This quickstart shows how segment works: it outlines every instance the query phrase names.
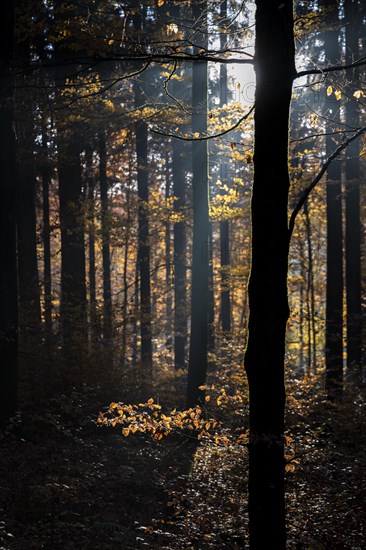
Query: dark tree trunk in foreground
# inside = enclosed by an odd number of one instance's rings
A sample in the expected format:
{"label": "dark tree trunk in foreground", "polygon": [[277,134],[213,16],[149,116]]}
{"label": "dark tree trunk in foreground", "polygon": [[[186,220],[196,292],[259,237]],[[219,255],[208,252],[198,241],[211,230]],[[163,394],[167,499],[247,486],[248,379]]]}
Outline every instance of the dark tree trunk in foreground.
{"label": "dark tree trunk in foreground", "polygon": [[[288,128],[292,83],[295,72],[294,59],[293,3],[289,0],[280,3],[257,0],[256,27],[256,72],[254,178],[251,208],[252,216],[252,258],[249,285],[249,333],[245,359],[245,366],[249,384],[250,404],[249,483],[249,514],[250,548],[257,549],[271,548],[286,549],[284,486],[284,416],[285,402],[284,369],[286,323],[289,315],[287,283],[289,237],[287,212],[289,185],[288,162]],[[275,139],[271,139],[271,131],[275,132]]]}
{"label": "dark tree trunk in foreground", "polygon": [[[346,196],[345,200],[346,216],[345,237],[346,259],[346,272],[347,336],[347,366],[351,373],[359,373],[361,367],[362,353],[361,297],[361,230],[360,207],[360,140],[356,140],[348,147],[345,169],[346,182],[345,187]],[[359,49],[360,30],[361,26],[360,21],[361,16],[358,3],[354,0],[345,0],[346,31],[346,63],[352,63],[362,55]],[[346,99],[346,121],[348,126],[352,128],[358,128],[360,120],[359,113],[359,104],[353,96],[354,89],[364,88],[364,84],[359,79],[359,71],[356,67],[349,74],[348,79],[350,83],[348,95],[350,99]]]}
{"label": "dark tree trunk in foreground", "polygon": [[[192,186],[193,190],[193,240],[192,263],[191,312],[191,329],[189,359],[187,398],[187,405],[192,406],[202,400],[203,392],[197,388],[205,383],[207,368],[207,339],[208,307],[209,247],[208,171],[208,160],[207,141],[198,141],[192,142],[193,172]],[[207,131],[207,62],[193,62],[192,91],[192,132],[202,134]],[[199,30],[207,31],[206,16],[204,12],[205,4],[199,0],[193,2],[193,17],[197,24],[197,30],[194,40],[195,44],[204,48],[208,46],[207,33],[203,34]]]}
{"label": "dark tree trunk in foreground", "polygon": [[14,53],[14,2],[10,0],[4,0],[0,5],[0,49],[1,53],[0,64],[0,163],[1,183],[0,218],[0,231],[2,247],[2,256],[0,264],[0,426],[15,412],[17,404],[18,321],[17,284],[16,222],[15,205],[15,146],[14,123],[13,90],[13,80],[10,69]]}
{"label": "dark tree trunk in foreground", "polygon": [[[327,173],[326,199],[327,205],[327,279],[326,302],[326,371],[325,382],[329,399],[335,399],[340,396],[342,389],[343,367],[343,340],[342,336],[343,316],[343,260],[342,237],[342,198],[341,165],[340,161],[335,161],[329,167]],[[325,57],[328,64],[336,64],[340,58],[340,50],[338,40],[338,31],[337,27],[324,33]],[[333,120],[327,122],[327,129],[329,133],[333,132],[340,116],[339,105],[332,96],[327,97],[325,102],[326,108],[325,116]],[[337,146],[337,142],[331,134],[326,136],[326,153],[327,159]],[[328,26],[338,23],[338,2],[334,9],[328,16]],[[328,4],[324,3],[325,9],[329,8]]]}
{"label": "dark tree trunk in foreground", "polygon": [[99,177],[101,201],[101,220],[102,242],[103,287],[103,340],[105,345],[110,345],[112,336],[112,302],[111,279],[110,244],[110,227],[108,195],[107,160],[106,140],[104,132],[100,132],[98,137],[99,139]]}

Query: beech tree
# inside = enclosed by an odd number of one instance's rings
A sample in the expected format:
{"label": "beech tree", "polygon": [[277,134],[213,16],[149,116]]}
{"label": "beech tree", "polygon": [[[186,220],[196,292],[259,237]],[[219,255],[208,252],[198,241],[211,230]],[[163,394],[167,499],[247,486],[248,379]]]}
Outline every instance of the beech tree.
{"label": "beech tree", "polygon": [[[250,398],[249,487],[249,524],[251,548],[255,549],[266,548],[269,540],[274,549],[284,549],[286,543],[284,488],[284,421],[285,399],[284,372],[286,323],[289,315],[287,283],[289,240],[288,213],[289,176],[288,167],[288,129],[292,84],[296,72],[293,15],[293,2],[289,0],[280,3],[257,0],[255,56],[256,85],[254,126],[254,177],[251,206],[252,222],[252,245],[251,268],[248,290],[249,296],[249,332],[245,357],[245,367],[248,379]],[[269,139],[268,128],[275,132],[275,139]]]}

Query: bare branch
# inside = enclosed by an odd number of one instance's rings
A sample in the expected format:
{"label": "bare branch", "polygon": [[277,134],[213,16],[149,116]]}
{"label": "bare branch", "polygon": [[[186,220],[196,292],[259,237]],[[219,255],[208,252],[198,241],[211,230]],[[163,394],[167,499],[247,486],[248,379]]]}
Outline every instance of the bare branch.
{"label": "bare branch", "polygon": [[306,201],[309,196],[311,192],[323,176],[331,163],[339,156],[342,151],[348,147],[348,145],[365,133],[366,133],[366,127],[362,127],[364,128],[359,129],[355,134],[343,142],[329,157],[323,165],[321,169],[318,174],[309,186],[303,191],[299,200],[296,206],[292,212],[289,223],[289,239],[290,241],[293,232],[296,218],[302,207]]}
{"label": "bare branch", "polygon": [[196,137],[189,137],[181,136],[177,134],[168,133],[164,132],[151,128],[149,128],[150,131],[157,134],[178,139],[184,141],[205,141],[223,136],[234,130],[239,127],[241,123],[249,117],[254,110],[255,106],[254,104],[247,113],[241,117],[235,125],[224,131],[219,133],[205,136]]}
{"label": "bare branch", "polygon": [[362,58],[357,61],[353,63],[345,65],[338,65],[334,66],[326,67],[322,69],[311,69],[298,72],[295,76],[295,79],[303,77],[309,75],[321,75],[326,74],[332,72],[341,71],[350,69],[366,65],[366,58]]}

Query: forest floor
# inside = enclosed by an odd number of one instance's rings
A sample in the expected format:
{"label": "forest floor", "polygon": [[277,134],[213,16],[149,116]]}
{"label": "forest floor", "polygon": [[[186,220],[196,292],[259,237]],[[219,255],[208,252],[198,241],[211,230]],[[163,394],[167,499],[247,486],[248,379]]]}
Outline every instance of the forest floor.
{"label": "forest floor", "polygon": [[[98,428],[95,423],[101,400],[99,390],[86,387],[70,396],[58,395],[39,404],[37,411],[23,410],[0,436],[0,550],[93,550],[155,548],[163,550],[246,548],[248,544],[247,527],[247,450],[245,445],[215,443],[212,439],[200,440],[177,433],[158,442],[143,433],[123,438],[120,429]],[[288,549],[345,549],[360,550],[366,548],[366,463],[365,400],[354,396],[346,396],[342,405],[335,407],[319,397],[319,380],[301,382],[289,381],[287,452]],[[224,417],[228,431],[242,429],[230,409]]]}

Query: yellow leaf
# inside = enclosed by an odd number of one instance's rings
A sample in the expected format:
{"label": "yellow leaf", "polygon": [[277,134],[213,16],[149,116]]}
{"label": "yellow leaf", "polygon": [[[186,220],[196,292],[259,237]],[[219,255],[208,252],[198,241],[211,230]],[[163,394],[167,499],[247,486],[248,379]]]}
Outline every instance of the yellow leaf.
{"label": "yellow leaf", "polygon": [[342,95],[340,90],[336,90],[334,94],[336,98],[337,101],[340,100]]}
{"label": "yellow leaf", "polygon": [[199,138],[200,135],[199,132],[195,132],[193,135],[194,138]]}
{"label": "yellow leaf", "polygon": [[129,428],[124,428],[122,431],[123,435],[126,437],[128,436],[130,431]]}
{"label": "yellow leaf", "polygon": [[332,86],[328,86],[327,91],[327,96],[329,96],[333,93],[333,89]]}
{"label": "yellow leaf", "polygon": [[206,385],[202,385],[198,387],[199,390],[203,390],[202,391],[207,389],[207,386]]}
{"label": "yellow leaf", "polygon": [[362,90],[356,90],[353,95],[356,99],[360,99],[360,96],[361,98],[364,94]]}
{"label": "yellow leaf", "polygon": [[160,7],[164,5],[165,0],[158,0],[158,7]]}
{"label": "yellow leaf", "polygon": [[208,402],[209,402],[211,398],[209,397],[211,396],[207,395],[205,397],[205,401]]}
{"label": "yellow leaf", "polygon": [[148,405],[150,405],[154,403],[154,399],[152,398],[150,398],[147,402]]}

